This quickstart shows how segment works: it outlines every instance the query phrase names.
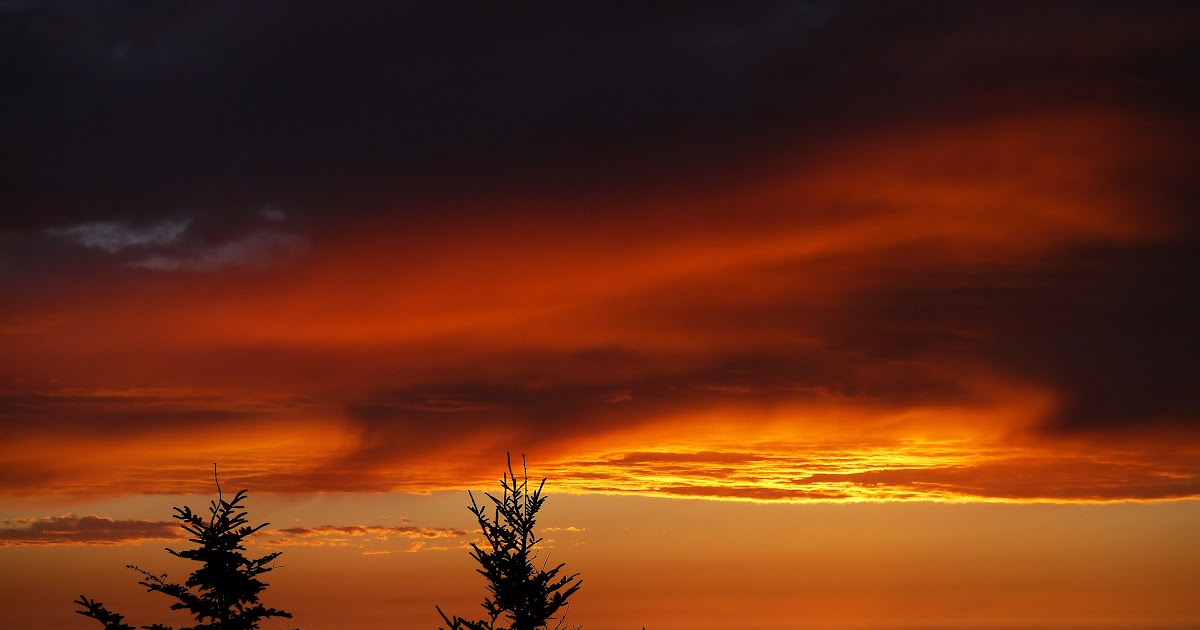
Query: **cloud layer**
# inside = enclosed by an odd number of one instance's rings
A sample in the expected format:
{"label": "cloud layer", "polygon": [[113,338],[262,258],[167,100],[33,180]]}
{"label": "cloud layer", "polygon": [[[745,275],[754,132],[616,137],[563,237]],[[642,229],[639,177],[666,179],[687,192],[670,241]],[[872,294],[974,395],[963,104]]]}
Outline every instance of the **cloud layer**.
{"label": "cloud layer", "polygon": [[183,10],[67,2],[14,4],[3,11],[13,63],[4,68],[18,113],[3,123],[12,149],[0,239],[0,493],[140,493],[203,489],[200,471],[217,461],[257,491],[426,491],[486,481],[503,451],[527,452],[571,490],[770,500],[899,500],[1110,501],[1194,498],[1200,406],[1192,391],[1200,366],[1196,200],[1199,20],[1189,4],[921,5],[857,2],[690,3],[673,8],[538,4],[475,9],[367,3],[352,13],[309,3],[208,4]]}

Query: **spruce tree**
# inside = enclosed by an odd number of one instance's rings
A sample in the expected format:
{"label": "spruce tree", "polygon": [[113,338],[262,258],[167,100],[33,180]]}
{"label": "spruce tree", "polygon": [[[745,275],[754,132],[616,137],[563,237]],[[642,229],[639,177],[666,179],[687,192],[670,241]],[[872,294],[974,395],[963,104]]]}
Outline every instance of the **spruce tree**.
{"label": "spruce tree", "polygon": [[[268,585],[257,578],[274,569],[271,564],[282,552],[274,552],[256,559],[246,558],[242,541],[267,525],[249,526],[242,503],[247,495],[247,490],[240,490],[229,502],[223,499],[214,463],[214,478],[217,482],[218,498],[210,503],[208,519],[186,507],[175,507],[175,517],[197,547],[178,552],[167,547],[170,555],[201,563],[183,585],[166,581],[166,575],[155,575],[134,565],[127,566],[145,577],[139,583],[149,591],[162,593],[177,601],[170,605],[170,610],[186,610],[195,618],[196,624],[178,630],[256,630],[262,620],[275,617],[292,618],[291,614],[282,610],[265,607],[259,600],[259,595]],[[81,609],[76,613],[101,622],[106,630],[134,630],[133,626],[124,622],[124,616],[110,611],[100,602],[82,596],[75,602]],[[141,627],[146,630],[176,630],[169,626],[155,624]]]}
{"label": "spruce tree", "polygon": [[530,493],[528,473],[523,457],[523,479],[518,482],[512,468],[511,454],[508,459],[508,470],[502,481],[502,495],[498,498],[489,493],[484,494],[493,505],[481,507],[471,493],[469,510],[476,518],[486,541],[486,548],[472,542],[470,556],[482,567],[476,570],[488,581],[488,595],[482,604],[489,618],[476,621],[447,616],[439,607],[435,607],[450,630],[504,630],[499,624],[503,616],[510,624],[507,630],[537,630],[546,627],[551,620],[557,620],[556,629],[562,626],[564,615],[556,618],[555,614],[568,605],[568,599],[582,586],[577,574],[560,575],[563,563],[549,570],[534,566],[539,552],[534,548],[543,540],[535,535],[536,516],[546,499],[542,494],[546,478]]}

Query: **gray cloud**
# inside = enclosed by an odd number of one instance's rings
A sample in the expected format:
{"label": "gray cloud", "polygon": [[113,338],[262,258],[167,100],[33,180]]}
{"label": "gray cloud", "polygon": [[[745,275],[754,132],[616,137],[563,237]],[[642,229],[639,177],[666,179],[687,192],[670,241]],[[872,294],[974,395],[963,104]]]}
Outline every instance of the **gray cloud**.
{"label": "gray cloud", "polygon": [[305,237],[297,234],[265,231],[251,233],[243,237],[220,243],[200,251],[184,255],[156,255],[131,263],[132,267],[155,271],[212,271],[226,268],[243,266],[258,267],[270,266],[282,259],[297,255],[306,249],[308,242]]}
{"label": "gray cloud", "polygon": [[260,209],[258,215],[264,219],[271,222],[280,223],[287,220],[287,215],[284,211],[273,205],[266,205]]}
{"label": "gray cloud", "polygon": [[4,522],[0,529],[0,547],[8,546],[101,545],[111,545],[137,543],[149,540],[180,539],[182,531],[177,523],[162,521],[128,520],[118,520],[92,515],[80,517],[68,514],[64,516],[20,519]]}
{"label": "gray cloud", "polygon": [[84,247],[103,250],[111,255],[132,247],[146,247],[170,245],[179,242],[187,231],[192,221],[191,217],[180,220],[168,219],[148,227],[140,228],[116,221],[104,221],[84,223],[60,228],[50,228],[45,231],[47,235],[72,241]]}

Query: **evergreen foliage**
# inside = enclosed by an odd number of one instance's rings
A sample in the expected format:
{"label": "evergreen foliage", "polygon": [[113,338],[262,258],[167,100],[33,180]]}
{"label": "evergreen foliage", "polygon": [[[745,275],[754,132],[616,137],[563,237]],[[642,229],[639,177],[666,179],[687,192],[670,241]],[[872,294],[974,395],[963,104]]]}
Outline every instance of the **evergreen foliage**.
{"label": "evergreen foliage", "polygon": [[502,481],[502,496],[498,498],[489,493],[485,494],[492,504],[481,507],[471,493],[469,511],[476,517],[486,542],[486,548],[472,542],[470,555],[482,567],[476,570],[488,581],[488,594],[482,604],[489,619],[474,621],[455,616],[449,617],[437,606],[438,612],[451,630],[505,630],[498,624],[503,616],[511,624],[507,630],[537,630],[546,627],[551,620],[558,620],[555,629],[561,628],[565,615],[555,618],[555,613],[568,606],[568,599],[582,586],[577,574],[561,575],[563,563],[546,571],[545,562],[540,570],[534,566],[539,552],[534,548],[543,540],[534,534],[537,513],[546,500],[542,493],[546,478],[531,493],[527,469],[522,456],[523,478],[519,483],[512,468],[511,454],[508,459],[508,470]]}
{"label": "evergreen foliage", "polygon": [[[262,605],[258,596],[268,586],[257,577],[272,570],[271,564],[282,552],[274,552],[256,559],[246,558],[242,541],[267,525],[249,526],[242,503],[248,490],[240,490],[230,502],[224,500],[217,481],[218,499],[210,503],[210,517],[206,519],[186,506],[182,508],[175,507],[175,517],[197,547],[179,552],[168,548],[170,555],[201,563],[184,584],[168,582],[165,575],[155,575],[133,565],[128,566],[145,577],[139,584],[146,587],[148,592],[160,592],[176,600],[169,608],[173,610],[187,610],[198,623],[178,630],[256,630],[262,620],[275,617],[292,618],[290,613]],[[100,621],[106,630],[136,630],[124,621],[124,616],[110,611],[100,602],[82,596],[75,603],[82,608],[75,613]],[[140,626],[145,630],[176,630],[168,625]]]}

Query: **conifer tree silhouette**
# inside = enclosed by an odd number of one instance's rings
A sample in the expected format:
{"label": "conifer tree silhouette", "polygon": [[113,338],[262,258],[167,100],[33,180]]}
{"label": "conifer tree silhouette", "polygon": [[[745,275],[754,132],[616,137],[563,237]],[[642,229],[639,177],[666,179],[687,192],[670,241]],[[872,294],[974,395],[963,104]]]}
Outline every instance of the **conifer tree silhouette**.
{"label": "conifer tree silhouette", "polygon": [[[282,552],[274,552],[256,559],[249,559],[244,554],[243,541],[269,523],[249,526],[242,504],[248,490],[240,490],[230,502],[223,499],[214,463],[214,477],[218,492],[218,499],[210,503],[210,516],[207,520],[187,506],[175,509],[174,519],[181,521],[181,527],[192,536],[189,540],[199,546],[179,552],[166,548],[170,555],[202,563],[182,585],[166,581],[166,575],[155,575],[134,565],[127,566],[145,577],[140,583],[147,591],[166,594],[177,601],[170,606],[170,610],[187,610],[198,623],[178,630],[256,630],[262,620],[274,617],[292,618],[290,613],[260,604],[259,594],[268,586],[257,577],[274,569],[270,565]],[[124,616],[110,611],[101,603],[82,596],[74,602],[81,608],[76,613],[101,622],[106,630],[136,630],[124,621]],[[169,626],[155,624],[141,627],[145,630],[175,630]]]}
{"label": "conifer tree silhouette", "polygon": [[489,493],[484,494],[492,503],[490,517],[487,505],[481,507],[470,492],[471,505],[467,508],[476,518],[488,545],[485,549],[472,542],[470,555],[482,567],[476,570],[488,581],[488,595],[482,604],[489,618],[477,621],[447,616],[440,607],[434,606],[450,630],[503,630],[497,623],[505,616],[511,624],[507,630],[536,630],[547,627],[550,620],[557,620],[555,630],[562,627],[565,615],[556,618],[554,614],[565,606],[569,609],[568,600],[582,585],[577,573],[560,577],[563,563],[549,570],[534,567],[538,552],[535,548],[542,540],[533,533],[537,514],[546,499],[542,493],[546,478],[530,493],[527,467],[522,455],[523,479],[517,482],[509,453],[508,470],[502,481],[503,495],[498,498]]}

